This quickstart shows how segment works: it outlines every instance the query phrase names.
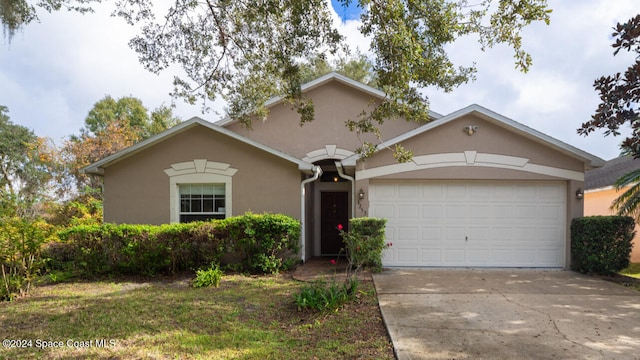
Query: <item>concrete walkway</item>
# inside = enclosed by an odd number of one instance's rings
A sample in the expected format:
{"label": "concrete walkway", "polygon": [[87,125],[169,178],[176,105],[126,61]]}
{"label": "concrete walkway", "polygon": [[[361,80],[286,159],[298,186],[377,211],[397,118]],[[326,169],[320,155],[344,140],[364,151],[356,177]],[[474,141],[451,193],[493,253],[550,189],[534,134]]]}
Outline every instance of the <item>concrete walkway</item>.
{"label": "concrete walkway", "polygon": [[612,283],[568,271],[554,270],[492,270],[444,269],[407,270],[393,269],[373,276],[382,313],[399,360],[412,359],[640,359],[640,292]]}

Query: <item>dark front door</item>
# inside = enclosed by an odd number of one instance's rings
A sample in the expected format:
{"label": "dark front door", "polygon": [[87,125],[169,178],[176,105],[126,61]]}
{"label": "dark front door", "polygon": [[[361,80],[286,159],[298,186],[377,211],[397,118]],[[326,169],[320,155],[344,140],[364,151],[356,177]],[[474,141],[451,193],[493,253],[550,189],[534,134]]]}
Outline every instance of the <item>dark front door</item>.
{"label": "dark front door", "polygon": [[321,192],[321,255],[333,255],[338,254],[343,247],[342,239],[337,228],[340,223],[346,232],[348,225],[348,192]]}

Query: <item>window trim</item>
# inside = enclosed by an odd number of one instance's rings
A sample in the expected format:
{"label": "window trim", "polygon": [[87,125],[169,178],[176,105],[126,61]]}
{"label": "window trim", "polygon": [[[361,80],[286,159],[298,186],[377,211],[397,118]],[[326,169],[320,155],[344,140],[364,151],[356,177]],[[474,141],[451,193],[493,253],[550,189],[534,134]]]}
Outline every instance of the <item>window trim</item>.
{"label": "window trim", "polygon": [[[222,183],[186,184],[182,183],[178,184],[180,200],[179,221],[183,222],[182,218],[192,216],[203,216],[213,218],[218,218],[221,214],[223,218],[226,218],[226,185]],[[183,207],[185,200],[189,203],[190,210],[193,210],[194,200],[193,195],[199,196],[199,199],[195,200],[196,202],[200,202],[200,211],[183,211]],[[213,192],[207,201],[211,201],[211,211],[205,211],[205,195],[204,187],[212,188]],[[216,203],[221,200],[224,206],[216,207]],[[199,192],[194,192],[193,186],[199,187],[201,191]],[[189,186],[189,190],[188,194],[182,191]],[[218,193],[222,189],[222,193],[216,194],[216,186]],[[183,198],[184,195],[188,195],[187,199]],[[218,211],[221,209],[225,209],[222,211]]]}
{"label": "window trim", "polygon": [[172,164],[170,168],[163,170],[169,177],[170,223],[180,223],[180,197],[179,186],[191,184],[225,184],[225,218],[233,215],[232,198],[233,191],[232,184],[232,178],[238,169],[231,168],[229,164],[209,161],[205,159],[197,159],[192,161],[180,163]]}

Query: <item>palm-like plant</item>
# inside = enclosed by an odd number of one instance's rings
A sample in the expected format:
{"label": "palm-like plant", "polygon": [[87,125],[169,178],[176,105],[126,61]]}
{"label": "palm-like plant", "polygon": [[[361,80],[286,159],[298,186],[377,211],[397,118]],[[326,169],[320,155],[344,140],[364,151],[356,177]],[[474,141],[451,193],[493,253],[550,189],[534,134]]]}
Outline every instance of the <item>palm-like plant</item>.
{"label": "palm-like plant", "polygon": [[612,208],[620,215],[631,216],[640,221],[640,169],[636,169],[620,177],[614,184],[617,190],[630,186],[629,188],[613,201]]}

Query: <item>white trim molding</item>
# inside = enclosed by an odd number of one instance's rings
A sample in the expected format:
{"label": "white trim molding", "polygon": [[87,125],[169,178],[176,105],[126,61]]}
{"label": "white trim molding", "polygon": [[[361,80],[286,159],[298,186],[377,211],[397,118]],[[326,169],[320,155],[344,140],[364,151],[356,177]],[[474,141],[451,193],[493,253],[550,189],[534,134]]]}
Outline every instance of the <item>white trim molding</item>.
{"label": "white trim molding", "polygon": [[582,172],[548,166],[529,163],[529,159],[525,158],[497,154],[479,153],[476,151],[465,151],[461,153],[448,153],[414,156],[412,162],[394,164],[368,169],[356,171],[356,179],[360,180],[401,173],[427,169],[447,167],[483,167],[507,169],[551,176],[569,180],[584,181],[584,173]]}
{"label": "white trim molding", "polygon": [[325,145],[325,148],[320,149],[316,150],[306,153],[306,156],[301,159],[304,162],[309,163],[313,163],[321,160],[330,159],[336,159],[341,160],[345,159],[354,155],[355,153],[349,150],[338,148],[337,145]]}
{"label": "white trim molding", "polygon": [[209,161],[205,159],[196,159],[191,161],[172,164],[170,168],[163,170],[170,178],[170,187],[169,191],[170,197],[170,222],[175,223],[179,222],[179,212],[180,206],[179,185],[184,184],[203,184],[216,183],[225,185],[225,210],[226,216],[232,216],[232,176],[239,170],[231,168],[230,164]]}

